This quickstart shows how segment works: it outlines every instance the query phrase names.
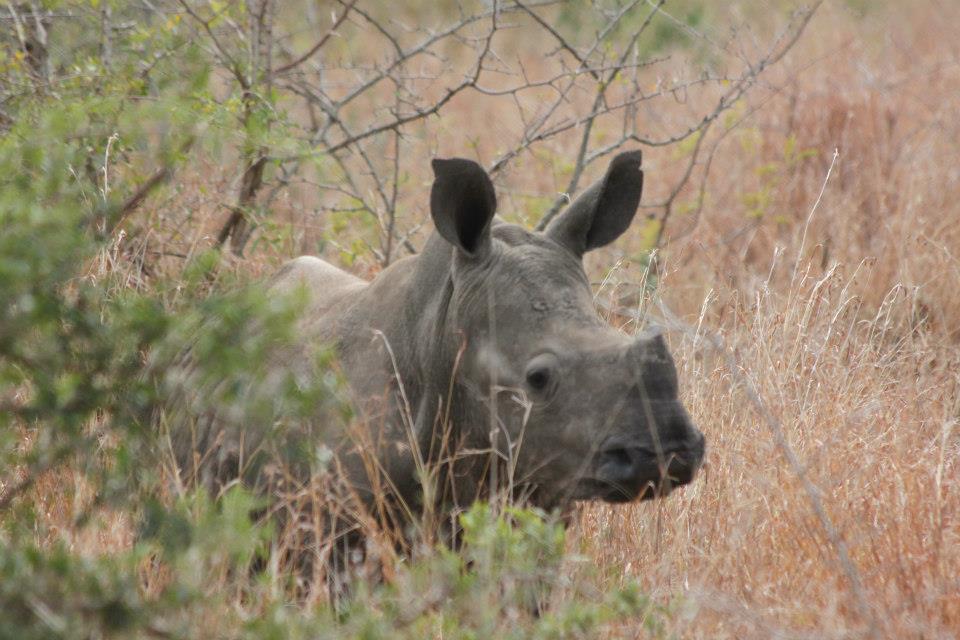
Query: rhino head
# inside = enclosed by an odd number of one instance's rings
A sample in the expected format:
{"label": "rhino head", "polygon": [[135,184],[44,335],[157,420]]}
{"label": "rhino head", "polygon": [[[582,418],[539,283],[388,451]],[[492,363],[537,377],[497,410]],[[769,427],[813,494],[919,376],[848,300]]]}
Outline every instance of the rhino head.
{"label": "rhino head", "polygon": [[612,242],[628,228],[636,212],[642,192],[641,153],[622,153],[613,159],[602,180],[590,187],[539,233],[494,219],[497,198],[489,176],[477,163],[461,159],[434,160],[435,181],[431,193],[431,214],[439,234],[451,247],[447,325],[460,341],[455,378],[479,420],[467,421],[467,440],[494,446],[516,486],[528,488],[540,504],[555,504],[571,499],[616,502],[653,498],[691,481],[703,458],[705,441],[678,398],[677,371],[663,336],[656,330],[628,337],[599,318],[582,261],[584,253]]}

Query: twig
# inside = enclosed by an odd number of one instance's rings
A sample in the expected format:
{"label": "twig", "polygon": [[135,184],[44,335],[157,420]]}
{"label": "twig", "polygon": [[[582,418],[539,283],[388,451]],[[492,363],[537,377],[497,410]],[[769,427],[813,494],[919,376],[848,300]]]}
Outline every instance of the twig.
{"label": "twig", "polygon": [[[168,162],[155,172],[132,194],[120,205],[114,214],[114,218],[107,232],[111,233],[121,225],[133,212],[137,210],[150,193],[169,178],[173,173],[173,162]],[[195,137],[191,134],[179,148],[179,155],[185,154],[194,145]]]}
{"label": "twig", "polygon": [[[576,191],[584,170],[588,163],[586,162],[590,136],[596,118],[592,117],[586,121],[577,156],[573,173],[565,191],[556,199],[551,207],[536,225],[536,229],[542,231],[570,199],[570,195]],[[658,0],[658,2],[646,17],[644,21],[625,47],[614,69],[605,78],[598,82],[597,92],[594,101],[592,111],[597,112],[604,100],[607,88],[620,71],[637,41],[648,27],[657,11],[666,0]]]}
{"label": "twig", "polygon": [[273,75],[280,75],[286,73],[295,68],[310,58],[319,51],[334,34],[339,27],[345,20],[358,0],[351,0],[345,7],[343,12],[338,16],[331,27],[317,43],[306,52],[294,60],[273,70]]}

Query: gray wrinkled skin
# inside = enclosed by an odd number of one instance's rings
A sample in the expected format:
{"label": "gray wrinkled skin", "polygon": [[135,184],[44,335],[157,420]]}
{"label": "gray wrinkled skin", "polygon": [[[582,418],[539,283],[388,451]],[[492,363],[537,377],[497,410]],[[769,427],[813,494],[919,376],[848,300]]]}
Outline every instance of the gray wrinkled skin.
{"label": "gray wrinkled skin", "polygon": [[[629,338],[604,323],[597,315],[581,258],[585,252],[613,241],[629,227],[637,208],[642,188],[639,151],[617,155],[602,180],[588,189],[540,234],[493,218],[497,202],[489,178],[479,166],[468,160],[434,160],[436,180],[431,195],[431,213],[437,228],[421,254],[396,262],[368,283],[315,257],[300,257],[285,265],[270,286],[279,293],[305,287],[311,297],[297,327],[303,346],[299,355],[287,354],[278,366],[303,367],[318,345],[333,345],[366,430],[361,452],[356,438],[329,437],[353,489],[371,502],[379,485],[392,484],[398,497],[414,508],[423,508],[416,461],[454,460],[438,483],[438,501],[469,503],[495,480],[535,504],[550,509],[577,500],[629,501],[662,495],[693,478],[704,454],[704,439],[677,398],[677,372],[662,336],[655,332]],[[197,460],[186,441],[173,438],[182,469]],[[362,458],[375,455],[390,482],[373,479]],[[246,447],[257,443],[257,425],[243,425]],[[205,438],[205,443],[237,438],[236,431],[220,438]]]}

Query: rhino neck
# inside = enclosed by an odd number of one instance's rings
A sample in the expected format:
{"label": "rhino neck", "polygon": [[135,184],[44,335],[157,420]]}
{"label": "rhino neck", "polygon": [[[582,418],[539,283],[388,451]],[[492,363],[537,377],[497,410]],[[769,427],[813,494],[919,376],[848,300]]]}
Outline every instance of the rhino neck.
{"label": "rhino neck", "polygon": [[[483,405],[457,381],[457,363],[463,340],[456,326],[452,303],[454,290],[451,272],[454,248],[434,232],[420,254],[396,262],[378,276],[349,307],[338,310],[337,333],[351,386],[360,403],[370,402],[371,417],[383,409],[384,390],[389,389],[386,421],[373,417],[371,425],[384,425],[385,444],[391,442],[401,445],[409,442],[409,433],[404,426],[411,421],[421,456],[426,461],[448,458],[458,446],[482,448],[483,444],[464,438],[468,435],[483,432],[487,421]],[[416,501],[420,488],[414,458],[407,447],[389,445],[381,452],[394,484],[406,499]],[[479,479],[483,473],[465,469],[474,461],[457,462],[457,476]],[[439,486],[449,487],[449,482],[441,480]]]}
{"label": "rhino neck", "polygon": [[[450,393],[457,394],[456,373],[459,352],[462,346],[462,337],[454,323],[451,305],[454,291],[452,276],[453,248],[435,232],[417,259],[414,275],[410,280],[408,293],[411,303],[404,307],[404,327],[414,339],[408,342],[412,351],[410,358],[419,374],[423,387],[421,401],[427,404],[421,417],[427,421],[437,418],[437,410],[453,401],[453,405],[460,406],[461,397],[447,398]],[[421,423],[417,425],[432,432],[432,424]],[[450,416],[459,420],[464,416]]]}
{"label": "rhino neck", "polygon": [[[465,337],[457,319],[462,311],[455,308],[453,274],[455,250],[435,232],[418,258],[415,277],[411,279],[412,296],[418,303],[407,307],[409,325],[415,327],[417,369],[423,373],[419,415],[416,422],[421,448],[427,458],[435,462],[442,461],[438,483],[440,501],[467,503],[485,494],[490,461],[489,455],[466,455],[465,450],[486,451],[489,447],[490,412],[485,394],[478,394],[475,385],[471,385],[464,364]],[[448,461],[452,459],[456,460],[456,470]]]}
{"label": "rhino neck", "polygon": [[456,313],[452,306],[454,291],[452,271],[455,250],[435,232],[416,259],[414,270],[405,292],[410,303],[403,306],[402,325],[408,339],[403,347],[410,350],[406,355],[417,374],[418,381],[417,398],[408,398],[417,410],[415,425],[424,454],[442,455],[441,449],[445,441],[448,449],[458,443],[472,447],[483,446],[482,442],[473,442],[468,436],[477,432],[476,425],[487,425],[483,404],[477,401],[476,394],[468,392],[461,382],[459,366],[465,339],[456,323]]}

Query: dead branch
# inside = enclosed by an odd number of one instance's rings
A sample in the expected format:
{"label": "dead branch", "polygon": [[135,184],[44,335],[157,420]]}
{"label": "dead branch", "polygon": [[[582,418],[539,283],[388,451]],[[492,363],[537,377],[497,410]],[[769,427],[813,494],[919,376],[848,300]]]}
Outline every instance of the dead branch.
{"label": "dead branch", "polygon": [[[677,198],[699,167],[703,138],[717,118],[747,94],[767,68],[778,62],[799,38],[819,4],[796,12],[764,56],[752,61],[663,11],[664,0],[632,0],[598,22],[593,36],[566,31],[549,16],[553,0],[502,2],[471,12],[464,11],[433,27],[404,25],[383,8],[356,0],[337,0],[337,11],[320,37],[298,52],[291,34],[276,32],[272,19],[275,0],[250,0],[245,26],[234,24],[228,4],[216,11],[196,8],[190,0],[175,0],[191,21],[202,46],[234,77],[244,102],[244,127],[258,97],[268,95],[267,88],[300,101],[305,117],[297,119],[299,149],[242,146],[239,193],[216,239],[240,254],[253,227],[259,191],[266,181],[271,202],[280,186],[291,185],[307,167],[303,162],[320,156],[333,160],[343,181],[342,188],[324,190],[344,193],[358,205],[346,205],[375,218],[380,240],[371,250],[383,267],[391,261],[398,243],[415,252],[407,231],[415,221],[398,219],[398,182],[407,171],[402,151],[407,133],[445,111],[458,96],[469,95],[482,99],[512,98],[523,128],[487,167],[497,175],[515,158],[577,129],[578,145],[566,186],[536,226],[542,229],[577,189],[591,164],[625,145],[669,146],[700,135],[684,173],[661,205],[659,243]],[[642,90],[641,71],[667,62],[668,56],[642,56],[639,47],[654,21],[663,19],[729,58],[745,62],[741,74],[704,74],[657,83],[652,91]],[[683,129],[654,135],[639,132],[638,108],[641,104],[714,87],[724,87],[711,107]],[[495,37],[509,28],[547,36],[557,46],[549,55],[549,73],[532,78],[521,59],[510,63],[495,46]],[[360,33],[383,44],[350,60],[327,60],[324,54],[335,35],[350,38]],[[597,145],[593,138],[600,122],[620,118],[620,134]],[[614,35],[634,15],[638,23],[621,42],[614,42]],[[377,104],[385,89],[393,92],[388,108]],[[265,166],[275,163],[279,168],[275,176],[266,177]],[[335,206],[321,205],[319,211],[344,209],[343,203]],[[422,90],[425,82],[440,85],[427,94]],[[528,114],[527,96],[538,96]],[[506,22],[507,15],[522,19],[517,25]],[[536,92],[553,93],[546,102]],[[589,91],[589,104],[581,103]],[[274,65],[275,56],[285,61]]]}
{"label": "dead branch", "polygon": [[[695,134],[700,136],[697,141],[689,163],[684,173],[665,202],[657,238],[658,247],[662,237],[663,228],[669,218],[673,202],[689,179],[698,156],[703,138],[712,123],[741,99],[757,81],[764,70],[780,61],[799,39],[821,2],[817,2],[811,7],[796,14],[790,25],[775,39],[768,52],[758,63],[749,65],[732,87],[719,98],[714,108],[697,123],[681,133],[660,140],[639,136],[632,136],[628,138],[646,146],[666,146],[680,142]],[[594,119],[586,119],[576,165],[567,190],[558,197],[551,208],[538,224],[537,229],[543,230],[575,190],[584,169],[587,144]],[[649,17],[660,11],[664,1],[660,0],[654,7]],[[593,105],[596,111],[599,100]],[[644,28],[649,24],[649,20],[644,23]]]}
{"label": "dead branch", "polygon": [[335,33],[338,27],[342,24],[356,4],[358,0],[353,0],[347,4],[342,12],[336,19],[330,28],[314,46],[297,58],[286,64],[272,71],[273,74],[280,75],[288,72],[296,68],[319,51]]}
{"label": "dead branch", "polygon": [[[585,123],[572,175],[565,192],[561,194],[536,226],[537,230],[543,230],[555,216],[570,198],[569,194],[575,192],[587,163],[587,159],[590,137],[596,116],[588,119]],[[621,54],[613,70],[603,80],[598,81],[598,85],[592,111],[597,112],[604,103],[607,88],[623,67],[632,49],[641,35],[649,26],[654,16],[666,0],[658,0],[657,4],[647,16],[641,26],[634,34]],[[636,139],[634,135],[629,135],[626,139]]]}
{"label": "dead branch", "polygon": [[[165,182],[172,176],[174,168],[173,161],[166,163],[154,172],[145,182],[118,207],[108,228],[108,233],[115,231],[146,199],[155,189]],[[195,138],[192,134],[179,146],[179,155],[185,155],[195,143]]]}

